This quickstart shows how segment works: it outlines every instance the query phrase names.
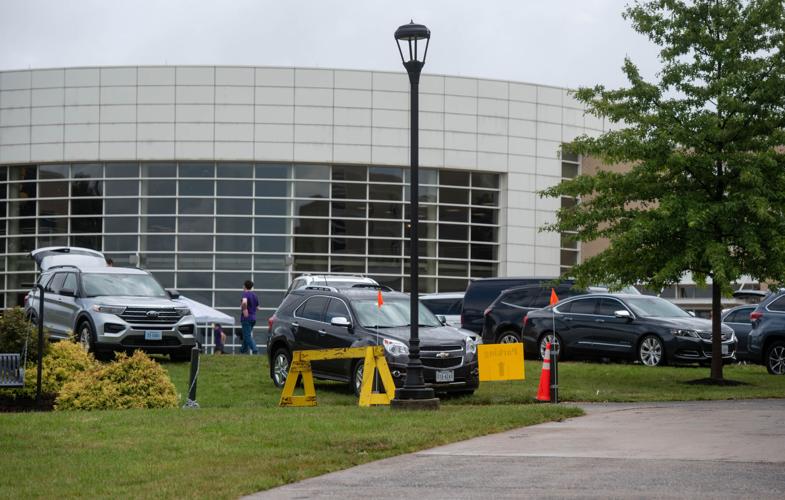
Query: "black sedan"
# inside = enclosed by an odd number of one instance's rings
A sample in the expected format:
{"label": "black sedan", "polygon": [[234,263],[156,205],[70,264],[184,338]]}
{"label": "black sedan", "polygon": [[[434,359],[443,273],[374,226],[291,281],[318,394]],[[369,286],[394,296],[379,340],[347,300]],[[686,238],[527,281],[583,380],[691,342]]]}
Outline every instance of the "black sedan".
{"label": "black sedan", "polygon": [[[561,358],[593,358],[597,357],[635,359],[648,366],[656,366],[671,362],[710,362],[712,349],[711,334],[711,323],[708,319],[696,318],[664,299],[649,296],[618,294],[593,294],[566,299],[550,307],[530,312],[525,319],[523,338],[526,351],[544,354],[546,342],[552,341]],[[725,361],[734,361],[737,342],[733,330],[726,325],[722,325],[722,355]]]}

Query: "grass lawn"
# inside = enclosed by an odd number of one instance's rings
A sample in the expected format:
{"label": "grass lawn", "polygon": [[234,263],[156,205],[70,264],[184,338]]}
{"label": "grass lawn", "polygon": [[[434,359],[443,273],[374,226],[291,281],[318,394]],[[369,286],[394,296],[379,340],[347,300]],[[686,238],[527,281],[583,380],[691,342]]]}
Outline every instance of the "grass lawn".
{"label": "grass lawn", "polygon": [[[145,410],[0,414],[0,443],[3,465],[0,469],[0,498],[63,497],[169,497],[231,498],[373,460],[521,426],[579,415],[581,410],[567,406],[531,404],[537,388],[541,363],[526,361],[526,382],[485,383],[473,397],[443,399],[441,409],[433,412],[395,412],[386,407],[358,408],[354,397],[343,384],[317,383],[318,408],[277,408],[279,393],[267,376],[266,357],[210,356],[203,358],[197,392],[198,410]],[[734,387],[709,387],[682,383],[708,376],[708,368],[649,368],[628,364],[561,363],[560,368],[561,398],[573,401],[645,401],[774,397],[785,397],[785,377],[770,376],[759,366],[726,366],[725,377],[748,384]],[[163,362],[182,395],[187,391],[188,365]]]}

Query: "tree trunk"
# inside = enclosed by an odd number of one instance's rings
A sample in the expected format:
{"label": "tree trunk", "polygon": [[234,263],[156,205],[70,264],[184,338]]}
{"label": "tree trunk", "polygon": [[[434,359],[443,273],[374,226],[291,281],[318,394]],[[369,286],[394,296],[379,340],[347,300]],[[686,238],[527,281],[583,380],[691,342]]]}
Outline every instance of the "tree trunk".
{"label": "tree trunk", "polygon": [[715,381],[723,381],[723,366],[721,348],[721,315],[722,311],[721,304],[721,285],[713,279],[712,286],[712,349],[711,372],[710,378]]}

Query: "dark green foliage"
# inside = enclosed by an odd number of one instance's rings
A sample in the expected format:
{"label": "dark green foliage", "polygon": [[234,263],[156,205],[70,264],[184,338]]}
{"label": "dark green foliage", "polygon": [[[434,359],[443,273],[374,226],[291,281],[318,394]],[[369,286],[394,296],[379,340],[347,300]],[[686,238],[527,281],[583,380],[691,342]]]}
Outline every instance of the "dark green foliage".
{"label": "dark green foliage", "polygon": [[[785,157],[782,147],[785,143],[785,13],[782,0],[699,0],[693,1],[657,0],[634,3],[624,11],[634,28],[660,47],[661,70],[655,83],[645,82],[630,59],[622,66],[630,86],[612,91],[601,86],[580,89],[575,95],[592,113],[624,126],[595,138],[581,137],[568,146],[571,151],[596,157],[607,163],[629,163],[632,169],[625,173],[604,172],[594,177],[579,177],[544,191],[543,196],[577,196],[583,201],[573,208],[560,210],[557,221],[544,229],[554,231],[577,231],[577,240],[590,241],[600,237],[610,238],[609,249],[572,269],[579,283],[602,282],[618,285],[642,282],[656,289],[678,281],[688,271],[700,282],[712,278],[714,317],[720,316],[720,292],[730,292],[731,283],[744,274],[760,280],[785,281]],[[712,367],[712,378],[722,378],[719,354]],[[714,323],[715,342],[719,343],[719,319]]]}
{"label": "dark green foliage", "polygon": [[[0,352],[5,353],[17,353],[22,354],[27,340],[27,363],[36,363],[38,350],[38,336],[37,327],[28,321],[25,317],[23,309],[17,307],[4,310],[0,316]],[[44,334],[44,355],[48,347],[46,331]]]}

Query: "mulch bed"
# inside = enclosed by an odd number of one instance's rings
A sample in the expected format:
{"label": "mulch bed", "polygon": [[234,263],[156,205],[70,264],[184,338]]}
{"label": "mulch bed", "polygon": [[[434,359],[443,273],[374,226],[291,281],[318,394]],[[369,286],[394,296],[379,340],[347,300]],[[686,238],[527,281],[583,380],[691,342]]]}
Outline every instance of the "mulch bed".
{"label": "mulch bed", "polygon": [[54,404],[54,397],[51,395],[42,395],[40,403],[36,403],[35,398],[21,397],[14,398],[0,395],[0,413],[19,412],[48,411],[52,411]]}

